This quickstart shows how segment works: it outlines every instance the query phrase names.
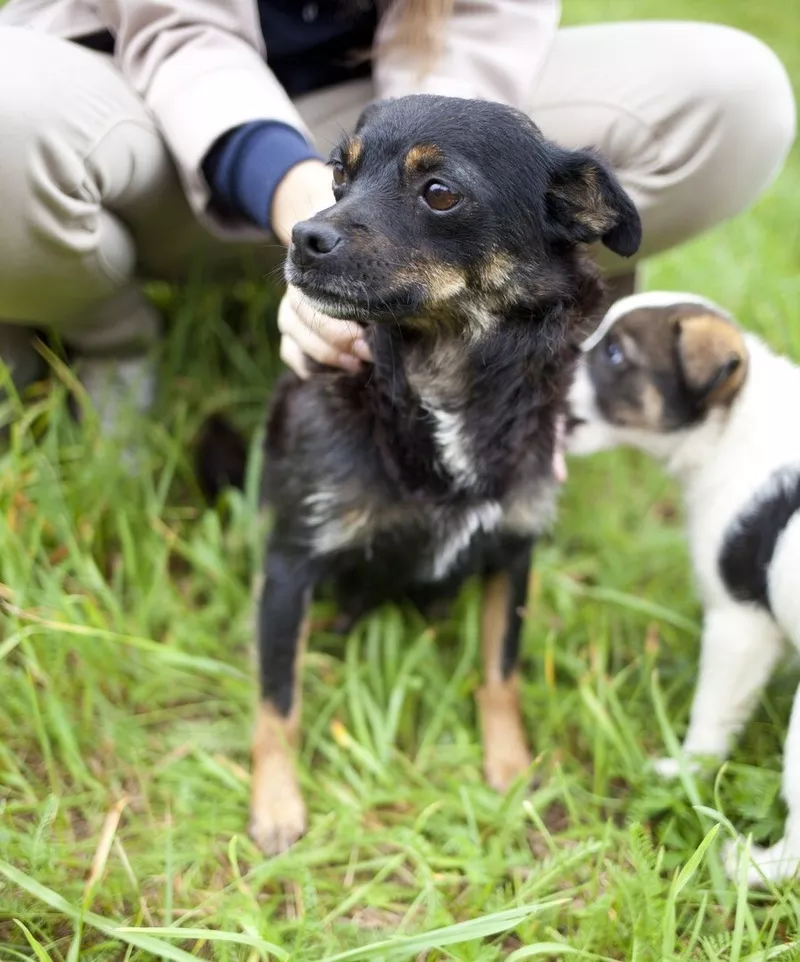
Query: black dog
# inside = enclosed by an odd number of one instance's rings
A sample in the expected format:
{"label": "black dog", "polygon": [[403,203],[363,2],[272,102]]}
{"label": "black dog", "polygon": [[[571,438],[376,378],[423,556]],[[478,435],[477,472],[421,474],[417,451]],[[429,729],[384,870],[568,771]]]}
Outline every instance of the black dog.
{"label": "black dog", "polygon": [[[484,688],[477,694],[487,779],[498,791],[507,788],[531,763],[518,707],[515,663],[533,543],[553,513],[557,485],[553,475],[555,436],[587,318],[600,301],[600,284],[582,249],[598,239],[620,255],[631,256],[640,244],[641,224],[632,203],[604,164],[589,151],[566,151],[546,141],[528,117],[498,104],[430,96],[416,96],[373,104],[331,158],[336,204],[295,228],[285,276],[326,314],[365,323],[375,363],[359,376],[320,368],[308,382],[287,373],[277,385],[268,420],[264,496],[274,515],[257,618],[262,700],[254,738],[251,834],[266,854],[284,850],[305,831],[306,817],[290,751],[298,736],[300,705],[298,662],[313,593],[326,585],[342,610],[354,618],[388,600],[408,600],[423,608],[453,595],[472,574],[485,579],[483,626]],[[225,430],[215,424],[202,447],[200,472],[212,490],[229,471],[215,452]]]}

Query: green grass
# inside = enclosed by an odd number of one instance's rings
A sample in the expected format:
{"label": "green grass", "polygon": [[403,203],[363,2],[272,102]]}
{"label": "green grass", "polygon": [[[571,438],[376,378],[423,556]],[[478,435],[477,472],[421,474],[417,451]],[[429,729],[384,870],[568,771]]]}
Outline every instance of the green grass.
{"label": "green grass", "polygon": [[[683,730],[696,673],[699,610],[691,587],[674,488],[640,457],[612,454],[574,465],[557,533],[539,552],[525,634],[524,713],[537,755],[538,788],[501,799],[483,786],[472,692],[478,682],[476,596],[468,590],[453,621],[430,628],[393,610],[371,620],[344,643],[318,633],[306,661],[302,782],[311,810],[311,832],[292,852],[271,862],[262,860],[246,836],[248,746],[254,691],[249,644],[249,572],[261,549],[252,486],[214,512],[202,509],[188,459],[193,432],[212,405],[234,410],[243,424],[256,427],[277,365],[275,339],[265,322],[274,304],[256,277],[235,291],[156,292],[172,317],[159,415],[140,427],[153,463],[135,480],[89,422],[82,437],[68,421],[64,399],[77,390],[67,375],[27,404],[0,456],[0,594],[5,606],[0,645],[0,958],[53,960],[256,959],[331,960],[709,959],[800,958],[800,902],[791,887],[757,896],[723,880],[718,850],[732,823],[770,841],[781,832],[780,750],[796,675],[790,668],[773,683],[735,753],[716,781],[665,785],[646,772],[645,760]],[[800,152],[796,151],[781,178],[755,211],[648,266],[647,284],[692,289],[719,299],[776,346],[800,359]],[[750,29],[774,45],[800,81],[800,15],[789,2],[579,0],[566,4],[570,20],[663,15],[725,20]]]}

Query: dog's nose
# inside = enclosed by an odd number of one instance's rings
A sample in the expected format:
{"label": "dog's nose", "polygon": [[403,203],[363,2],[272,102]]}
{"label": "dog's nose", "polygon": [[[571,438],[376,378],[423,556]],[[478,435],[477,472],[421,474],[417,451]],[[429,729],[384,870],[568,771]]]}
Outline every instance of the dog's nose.
{"label": "dog's nose", "polygon": [[341,241],[341,236],[335,228],[322,222],[306,221],[298,224],[294,227],[292,234],[292,241],[295,259],[305,266],[331,253]]}

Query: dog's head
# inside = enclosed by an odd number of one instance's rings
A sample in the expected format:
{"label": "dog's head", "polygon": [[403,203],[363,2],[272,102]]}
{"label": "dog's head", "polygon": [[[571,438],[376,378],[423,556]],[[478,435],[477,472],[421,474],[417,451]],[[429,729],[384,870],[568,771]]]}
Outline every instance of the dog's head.
{"label": "dog's head", "polygon": [[642,229],[634,206],[604,163],[589,151],[567,151],[547,141],[527,116],[500,104],[418,94],[374,104],[364,112],[353,135],[344,139],[331,158],[336,204],[295,227],[285,275],[327,314],[369,322],[403,322],[423,328],[443,319],[460,324],[484,324],[510,304],[542,297],[574,295],[574,273],[568,274],[576,248],[599,240],[619,255],[630,256],[638,249]]}
{"label": "dog's head", "polygon": [[614,304],[594,334],[586,341],[569,397],[571,413],[567,446],[572,453],[585,454],[626,444],[658,454],[670,454],[670,443],[704,422],[712,412],[730,407],[745,381],[748,367],[748,353],[742,330],[720,307],[696,295],[667,292],[648,292],[627,297]]}

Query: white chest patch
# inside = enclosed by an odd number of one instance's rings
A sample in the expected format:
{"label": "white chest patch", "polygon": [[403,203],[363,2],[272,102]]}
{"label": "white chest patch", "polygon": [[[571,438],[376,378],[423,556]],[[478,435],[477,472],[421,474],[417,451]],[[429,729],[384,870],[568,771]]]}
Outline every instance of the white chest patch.
{"label": "white chest patch", "polygon": [[369,507],[348,510],[340,514],[340,496],[335,490],[322,490],[307,497],[304,502],[310,523],[316,529],[312,547],[314,555],[323,555],[343,549],[357,542],[361,536],[368,532],[371,519]]}
{"label": "white chest patch", "polygon": [[472,454],[463,424],[461,415],[448,412],[430,405],[425,406],[435,421],[434,438],[442,463],[455,480],[466,486],[475,482],[477,477]]}
{"label": "white chest patch", "polygon": [[503,516],[503,510],[497,502],[485,502],[466,511],[454,518],[445,516],[437,527],[439,527],[436,551],[424,576],[424,580],[433,582],[441,580],[445,577],[461,555],[468,547],[473,537],[480,531],[488,533],[497,528]]}

